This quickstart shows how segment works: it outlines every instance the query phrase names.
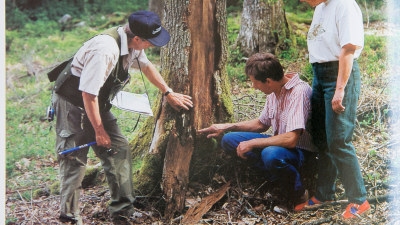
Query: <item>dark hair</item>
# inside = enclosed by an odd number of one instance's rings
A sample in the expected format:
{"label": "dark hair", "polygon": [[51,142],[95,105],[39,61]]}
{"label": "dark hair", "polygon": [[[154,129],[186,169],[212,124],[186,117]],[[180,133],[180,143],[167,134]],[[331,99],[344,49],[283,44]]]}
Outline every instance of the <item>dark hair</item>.
{"label": "dark hair", "polygon": [[253,55],[247,60],[245,68],[245,72],[247,76],[254,76],[255,79],[260,81],[264,83],[265,82],[267,78],[269,78],[275,81],[279,81],[283,78],[284,74],[283,68],[279,61],[273,54],[269,53],[257,53]]}

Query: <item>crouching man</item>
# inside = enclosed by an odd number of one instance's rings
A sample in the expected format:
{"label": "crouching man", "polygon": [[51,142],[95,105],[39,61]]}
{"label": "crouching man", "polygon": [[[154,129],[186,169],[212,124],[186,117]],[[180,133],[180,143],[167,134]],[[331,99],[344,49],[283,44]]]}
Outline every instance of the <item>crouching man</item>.
{"label": "crouching man", "polygon": [[[237,156],[252,163],[257,167],[264,171],[265,177],[268,181],[275,182],[282,187],[288,187],[289,193],[286,194],[291,198],[293,204],[293,209],[301,208],[308,199],[308,192],[303,186],[301,177],[299,171],[304,162],[304,151],[314,151],[311,139],[306,127],[311,110],[310,105],[310,99],[312,92],[311,88],[306,82],[302,81],[297,73],[284,74],[283,68],[279,61],[274,55],[267,53],[257,53],[249,58],[246,63],[245,72],[253,84],[253,88],[260,90],[267,95],[266,102],[263,110],[258,118],[251,120],[234,123],[214,124],[209,127],[199,130],[198,133],[203,134],[207,134],[208,138],[216,137],[223,135],[221,145],[226,152]],[[273,135],[264,134],[271,126]]]}

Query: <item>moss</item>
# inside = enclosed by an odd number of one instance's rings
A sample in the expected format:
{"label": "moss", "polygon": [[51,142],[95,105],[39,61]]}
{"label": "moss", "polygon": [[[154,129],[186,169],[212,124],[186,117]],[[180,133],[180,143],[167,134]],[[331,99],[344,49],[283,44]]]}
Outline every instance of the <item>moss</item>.
{"label": "moss", "polygon": [[226,82],[221,82],[217,85],[220,85],[221,92],[219,93],[219,97],[224,111],[224,115],[221,115],[219,119],[221,120],[219,121],[215,121],[219,123],[224,122],[232,122],[233,117],[234,113],[234,108],[230,91],[231,90],[230,83],[225,81],[229,78],[228,77],[225,69],[221,69],[220,76],[220,80],[224,81]]}
{"label": "moss", "polygon": [[85,175],[82,182],[82,187],[85,188],[92,186],[95,186],[97,183],[97,178],[100,171],[100,168],[98,167],[87,167],[85,173]]}
{"label": "moss", "polygon": [[133,158],[132,165],[132,169],[133,171],[137,171],[140,170],[141,166],[142,168],[143,162],[142,158],[138,157],[135,158]]}
{"label": "moss", "polygon": [[[134,138],[130,144],[132,148],[133,166],[133,170],[134,190],[135,194],[140,195],[150,195],[153,193],[161,191],[160,186],[160,182],[162,173],[163,161],[163,153],[153,154],[148,154],[152,140],[154,131],[155,121],[155,116],[147,119],[135,138]],[[169,135],[169,132],[165,132],[160,136],[157,148],[164,150],[166,146],[166,141]],[[172,129],[173,125],[172,121],[164,124],[163,125],[166,130]],[[161,105],[161,99],[156,103],[157,107],[153,112],[159,112]]]}
{"label": "moss", "polygon": [[162,175],[163,160],[159,154],[148,154],[143,158],[142,165],[139,171],[136,172],[134,178],[134,191],[136,195],[152,195],[153,193],[157,193],[161,191],[160,187],[160,183]]}
{"label": "moss", "polygon": [[42,188],[34,190],[33,189],[32,198],[35,199],[36,199],[42,196],[49,196],[50,194],[50,190],[47,188]]}
{"label": "moss", "polygon": [[50,187],[50,193],[53,195],[59,195],[60,193],[60,181],[55,181]]}
{"label": "moss", "polygon": [[140,131],[139,131],[137,136],[130,142],[130,145],[132,149],[132,156],[134,159],[141,156],[145,150],[149,149],[151,143],[153,131],[154,123],[154,119],[153,117],[149,117],[144,123],[143,127],[141,127]]}
{"label": "moss", "polygon": [[[226,111],[228,117],[224,118],[226,122],[231,122],[234,114],[234,108],[233,103],[231,98],[232,96],[226,91],[225,90],[221,96],[221,101],[225,111]],[[228,86],[227,82],[225,82],[226,84],[226,86]],[[228,87],[227,87],[225,88],[230,88]]]}

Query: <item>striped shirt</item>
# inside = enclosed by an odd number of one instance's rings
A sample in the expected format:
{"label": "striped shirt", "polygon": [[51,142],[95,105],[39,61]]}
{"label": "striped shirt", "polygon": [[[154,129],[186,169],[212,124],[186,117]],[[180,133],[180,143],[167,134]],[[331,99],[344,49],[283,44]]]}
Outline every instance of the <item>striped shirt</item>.
{"label": "striped shirt", "polygon": [[298,142],[297,147],[305,150],[314,151],[316,150],[312,143],[311,137],[307,130],[308,123],[311,112],[310,98],[312,93],[311,87],[305,82],[300,79],[298,74],[288,74],[284,76],[292,77],[282,88],[279,97],[272,93],[268,95],[264,108],[259,118],[260,122],[269,127],[272,127],[273,131],[273,135],[276,135],[285,133],[300,129],[303,131]]}

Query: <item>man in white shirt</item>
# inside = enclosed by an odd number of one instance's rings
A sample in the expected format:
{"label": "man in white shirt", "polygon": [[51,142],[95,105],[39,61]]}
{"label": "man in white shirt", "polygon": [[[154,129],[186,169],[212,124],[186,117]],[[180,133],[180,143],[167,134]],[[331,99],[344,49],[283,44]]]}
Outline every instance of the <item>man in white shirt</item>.
{"label": "man in white shirt", "polygon": [[360,8],[354,0],[300,0],[316,8],[307,38],[309,56],[309,60],[312,65],[314,76],[313,82],[312,109],[312,134],[314,142],[319,151],[317,188],[315,196],[305,203],[304,208],[311,208],[320,206],[325,202],[333,201],[335,194],[335,185],[337,177],[341,178],[349,203],[342,215],[344,219],[358,218],[362,214],[366,213],[371,207],[366,199],[366,191],[355,149],[351,142],[355,125],[357,104],[360,92],[361,80],[357,59],[360,55],[364,44],[363,20]]}
{"label": "man in white shirt", "polygon": [[[176,110],[189,110],[193,105],[190,96],[173,92],[166,83],[155,67],[147,58],[144,50],[153,46],[162,47],[170,41],[170,35],[161,25],[159,17],[151,11],[140,11],[130,14],[129,21],[125,26],[112,28],[92,38],[83,44],[74,56],[72,61],[63,72],[71,74],[61,85],[56,82],[56,89],[53,102],[57,118],[56,130],[57,134],[56,148],[57,152],[87,143],[96,141],[96,146],[92,146],[93,150],[100,159],[106,175],[111,197],[109,208],[110,215],[114,224],[129,224],[129,216],[133,214],[132,177],[131,152],[127,140],[122,134],[117,124],[116,119],[110,111],[111,106],[110,102],[115,94],[126,84],[129,79],[128,69],[132,66],[142,70],[145,75],[163,94],[168,103]],[[79,198],[87,160],[88,147],[59,157],[61,186],[60,221],[82,224],[82,220],[79,214]],[[108,151],[111,147],[113,154]]]}

